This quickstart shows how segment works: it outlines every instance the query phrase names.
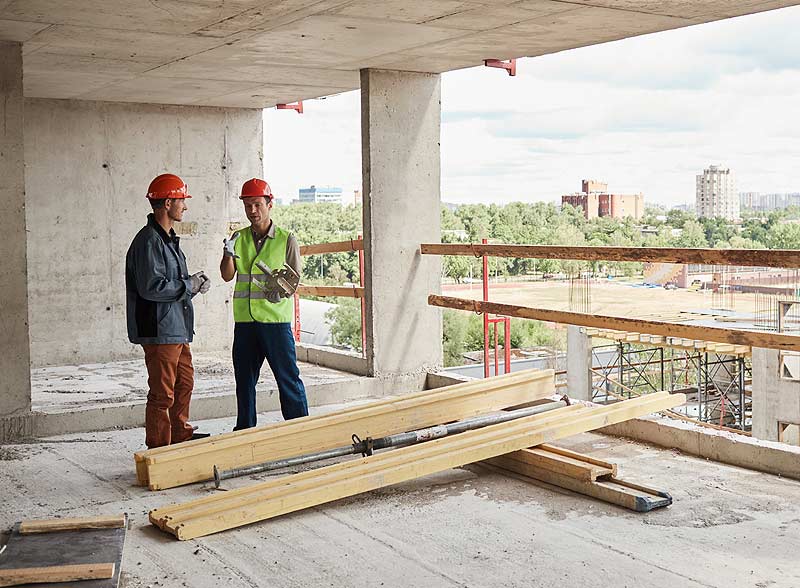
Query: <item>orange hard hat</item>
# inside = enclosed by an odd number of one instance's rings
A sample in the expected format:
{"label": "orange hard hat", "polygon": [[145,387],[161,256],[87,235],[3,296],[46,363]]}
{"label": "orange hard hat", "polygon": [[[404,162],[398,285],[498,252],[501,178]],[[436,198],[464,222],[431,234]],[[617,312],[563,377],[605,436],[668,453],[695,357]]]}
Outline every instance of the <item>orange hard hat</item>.
{"label": "orange hard hat", "polygon": [[269,185],[265,180],[254,178],[245,182],[242,187],[240,198],[241,199],[252,197],[265,197],[269,203],[274,198]]}
{"label": "orange hard hat", "polygon": [[153,179],[149,186],[146,197],[151,200],[164,199],[177,199],[192,198],[188,193],[188,187],[179,176],[172,174],[162,174]]}

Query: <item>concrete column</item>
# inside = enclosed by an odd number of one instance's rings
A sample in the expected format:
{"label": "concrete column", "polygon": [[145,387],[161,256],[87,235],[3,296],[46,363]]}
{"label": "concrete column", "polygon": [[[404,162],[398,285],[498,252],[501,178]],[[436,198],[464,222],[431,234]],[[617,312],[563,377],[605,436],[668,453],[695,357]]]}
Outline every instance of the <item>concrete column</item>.
{"label": "concrete column", "polygon": [[440,292],[441,260],[438,256],[420,256],[419,243],[440,241],[440,75],[374,70],[361,70],[363,213],[365,252],[365,288],[368,373],[372,376],[418,374],[438,368],[442,363],[442,325],[441,312],[427,304],[427,294]]}
{"label": "concrete column", "polygon": [[591,374],[590,370],[592,365],[591,338],[584,334],[579,326],[569,325],[567,329],[567,372],[568,394],[571,398],[590,401],[592,397]]}
{"label": "concrete column", "polygon": [[[800,425],[800,383],[796,380],[781,377],[780,351],[772,349],[753,348],[752,353],[752,433],[755,438],[773,441],[779,441],[779,423]],[[796,442],[790,435],[783,441]]]}
{"label": "concrete column", "polygon": [[0,118],[3,122],[0,129],[0,247],[0,333],[0,417],[13,415],[29,411],[31,403],[29,333],[28,324],[27,262],[27,242],[25,208],[22,59],[21,43],[0,42]]}

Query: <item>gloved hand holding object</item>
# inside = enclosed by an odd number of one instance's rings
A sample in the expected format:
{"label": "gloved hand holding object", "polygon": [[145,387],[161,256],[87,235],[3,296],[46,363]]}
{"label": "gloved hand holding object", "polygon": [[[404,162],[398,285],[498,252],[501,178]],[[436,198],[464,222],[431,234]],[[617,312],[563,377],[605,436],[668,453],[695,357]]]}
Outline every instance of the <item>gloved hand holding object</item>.
{"label": "gloved hand holding object", "polygon": [[[282,269],[273,271],[262,262],[256,262],[256,267],[264,273],[264,280],[262,281],[253,278],[254,283],[267,294],[267,299],[271,302],[278,302],[281,296],[287,298],[293,296],[299,285],[300,276],[286,263]],[[278,294],[278,299],[275,299],[274,294]]]}
{"label": "gloved hand holding object", "polygon": [[230,238],[223,241],[224,245],[223,255],[229,257],[236,259],[240,258],[235,252],[235,242],[240,236],[240,232],[235,232]]}
{"label": "gloved hand holding object", "polygon": [[191,290],[191,294],[195,295],[199,293],[205,294],[210,288],[210,280],[202,270],[190,276],[189,278]]}

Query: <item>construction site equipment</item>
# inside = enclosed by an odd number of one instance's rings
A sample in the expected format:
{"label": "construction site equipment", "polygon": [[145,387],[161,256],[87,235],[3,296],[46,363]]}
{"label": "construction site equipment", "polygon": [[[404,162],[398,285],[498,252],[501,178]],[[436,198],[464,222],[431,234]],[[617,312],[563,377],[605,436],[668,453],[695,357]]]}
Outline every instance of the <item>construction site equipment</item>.
{"label": "construction site equipment", "polygon": [[218,489],[222,480],[270,471],[338,457],[361,454],[365,456],[372,455],[375,450],[412,445],[455,434],[542,413],[569,405],[569,400],[566,396],[560,401],[489,415],[484,415],[448,424],[383,437],[376,439],[369,437],[363,440],[354,434],[352,444],[342,447],[282,460],[276,460],[244,468],[236,468],[220,471],[215,464],[213,469],[215,485]]}
{"label": "construction site equipment", "polygon": [[553,370],[526,370],[484,380],[479,380],[377,401],[323,415],[305,417],[272,425],[223,434],[200,440],[138,452],[134,455],[139,483],[154,491],[211,479],[214,464],[223,469],[251,466],[260,463],[343,446],[349,442],[354,431],[363,438],[383,436],[435,425],[512,407],[549,397],[553,392]]}
{"label": "construction site equipment", "polygon": [[257,261],[255,266],[264,273],[265,277],[264,281],[257,280],[254,276],[252,279],[253,283],[264,292],[269,293],[277,293],[285,297],[291,297],[296,291],[300,281],[300,277],[294,269],[285,262],[283,268],[274,271],[261,261]]}
{"label": "construction site equipment", "polygon": [[179,176],[172,174],[162,174],[153,179],[148,188],[146,196],[149,200],[172,199],[179,199],[192,198],[188,193],[188,187]]}
{"label": "construction site equipment", "polygon": [[428,298],[429,305],[483,313],[490,313],[507,316],[588,327],[646,333],[656,335],[679,337],[696,340],[708,340],[716,342],[793,351],[800,351],[800,336],[788,335],[776,333],[671,323],[668,322],[600,315],[595,315],[474,300],[430,294]]}
{"label": "construction site equipment", "polygon": [[672,504],[672,497],[667,493],[618,479],[616,464],[594,459],[588,456],[550,445],[541,445],[534,448],[524,449],[490,459],[480,464],[491,466],[493,470],[503,473],[510,472],[526,478],[531,478],[620,506],[638,512],[646,512]]}
{"label": "construction site equipment", "polygon": [[194,538],[256,522],[445,470],[494,457],[680,405],[686,400],[682,394],[657,393],[607,406],[573,405],[506,423],[502,423],[427,442],[272,480],[185,503],[154,509],[150,514],[151,523],[183,540]]}
{"label": "construction site equipment", "polygon": [[0,586],[8,586],[90,581],[85,585],[100,588],[116,588],[119,583],[127,524],[127,514],[118,515],[60,519],[28,520],[17,523],[12,530],[7,542],[0,551]]}

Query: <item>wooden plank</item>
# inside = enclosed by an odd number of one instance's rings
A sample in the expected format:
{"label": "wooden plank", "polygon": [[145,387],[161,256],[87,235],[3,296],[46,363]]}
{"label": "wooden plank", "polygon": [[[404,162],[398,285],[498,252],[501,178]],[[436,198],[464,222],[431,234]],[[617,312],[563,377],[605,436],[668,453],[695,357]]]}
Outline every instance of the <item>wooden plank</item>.
{"label": "wooden plank", "polygon": [[712,249],[602,246],[553,246],[502,244],[422,244],[420,248],[421,254],[444,255],[455,255],[477,257],[485,255],[495,257],[603,261],[653,262],[683,264],[700,264],[757,267],[792,268],[800,268],[800,251],[794,250]]}
{"label": "wooden plank", "polygon": [[615,474],[615,466],[608,464],[601,466],[581,460],[579,456],[566,456],[551,452],[541,448],[531,448],[526,450],[521,450],[488,460],[488,462],[502,467],[506,467],[507,462],[520,462],[534,469],[545,470],[575,479],[586,481],[593,481],[602,476]]}
{"label": "wooden plank", "polygon": [[100,579],[111,579],[114,575],[115,563],[102,563],[100,564],[84,564],[8,569],[0,569],[0,586],[4,587],[38,583],[58,583]]}
{"label": "wooden plank", "polygon": [[364,298],[364,287],[330,286],[320,286],[300,285],[297,289],[298,295],[310,295],[324,297],[339,297]]}
{"label": "wooden plank", "polygon": [[458,309],[479,313],[486,313],[558,323],[641,332],[659,335],[674,335],[696,340],[705,340],[724,343],[793,351],[800,351],[800,337],[778,333],[727,329],[716,327],[696,326],[637,319],[588,314],[537,308],[443,296],[431,294],[428,298],[428,303],[433,306]]}
{"label": "wooden plank", "polygon": [[22,534],[43,533],[84,529],[123,528],[126,524],[126,516],[124,513],[119,515],[107,516],[55,519],[29,520],[20,522],[19,532]]}
{"label": "wooden plank", "polygon": [[534,445],[598,428],[682,404],[685,396],[657,393],[608,406],[592,406],[574,405],[549,412],[440,439],[273,480],[185,503],[156,509],[150,513],[151,523],[183,540],[198,537],[270,518],[462,465],[491,458]]}
{"label": "wooden plank", "polygon": [[512,473],[524,479],[534,479],[555,486],[563,488],[638,512],[645,512],[661,507],[667,506],[673,502],[669,494],[620,480],[611,475],[600,478],[594,481],[576,478],[563,474],[533,466],[524,462],[506,458],[502,456],[480,464],[500,473]]}
{"label": "wooden plank", "polygon": [[312,255],[330,253],[354,251],[363,250],[363,239],[352,239],[350,240],[337,242],[303,245],[299,247],[301,256],[306,255]]}
{"label": "wooden plank", "polygon": [[141,452],[137,458],[144,461],[147,471],[146,483],[151,490],[163,489],[211,479],[214,464],[223,469],[250,465],[351,444],[351,435],[378,437],[443,423],[510,407],[546,397],[554,393],[554,375],[552,370],[527,370],[514,373],[401,396],[327,414],[301,418],[273,425],[210,437],[200,441],[182,443],[171,450]]}

